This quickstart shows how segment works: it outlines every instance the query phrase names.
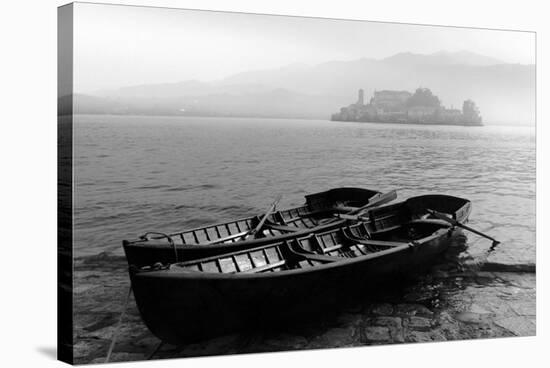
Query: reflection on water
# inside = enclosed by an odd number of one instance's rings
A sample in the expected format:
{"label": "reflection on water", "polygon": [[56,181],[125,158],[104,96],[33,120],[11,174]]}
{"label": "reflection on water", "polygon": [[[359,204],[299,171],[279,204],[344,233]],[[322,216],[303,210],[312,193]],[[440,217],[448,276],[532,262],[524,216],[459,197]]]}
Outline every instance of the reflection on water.
{"label": "reflection on water", "polygon": [[[75,121],[75,256],[90,255],[106,250],[121,253],[121,240],[149,231],[168,232],[242,216],[262,211],[279,194],[284,194],[280,208],[303,203],[305,194],[340,186],[356,186],[386,191],[397,188],[400,199],[415,195],[438,192],[466,197],[474,202],[470,226],[493,235],[503,242],[490,257],[501,262],[535,262],[535,129],[491,126],[477,128],[442,126],[421,126],[370,124],[292,120],[105,116],[76,116]],[[469,253],[482,255],[490,244],[485,240],[469,234]]]}

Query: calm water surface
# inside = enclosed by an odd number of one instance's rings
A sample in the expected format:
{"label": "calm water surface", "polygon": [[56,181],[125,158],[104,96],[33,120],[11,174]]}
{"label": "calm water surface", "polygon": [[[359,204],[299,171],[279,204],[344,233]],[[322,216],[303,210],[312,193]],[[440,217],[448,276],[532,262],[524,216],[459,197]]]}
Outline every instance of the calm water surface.
{"label": "calm water surface", "polygon": [[[280,208],[303,203],[306,194],[341,186],[355,186],[386,191],[397,188],[400,199],[427,193],[443,193],[466,197],[474,203],[469,225],[496,236],[502,243],[490,257],[501,262],[535,262],[535,128],[491,126],[479,127],[422,126],[297,120],[112,116],[75,116],[74,153],[76,191],[75,200],[75,256],[81,256],[110,251],[121,254],[121,241],[149,231],[170,232],[256,213],[264,211],[278,194],[284,194]],[[482,253],[490,244],[474,235],[468,235],[469,251],[473,254]]]}

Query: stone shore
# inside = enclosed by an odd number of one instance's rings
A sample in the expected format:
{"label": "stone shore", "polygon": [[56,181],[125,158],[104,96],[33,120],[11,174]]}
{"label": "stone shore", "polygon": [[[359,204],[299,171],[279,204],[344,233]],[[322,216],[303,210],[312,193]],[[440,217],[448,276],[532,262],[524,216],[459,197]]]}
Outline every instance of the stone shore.
{"label": "stone shore", "polygon": [[[164,345],[157,351],[160,341],[150,333],[141,320],[132,297],[121,325],[111,361],[147,360],[154,352],[154,358],[168,358],[308,349],[316,349],[402,343],[424,342],[536,335],[535,280],[534,267],[501,267],[489,264],[474,270],[446,265],[435,268],[430,274],[404,289],[377,299],[376,303],[366,303],[346,307],[338,314],[312,325],[286,327],[280,331],[262,331],[229,335],[182,347]],[[74,339],[75,364],[103,363],[124,304],[129,285],[127,270],[124,258],[103,253],[97,256],[75,260],[74,317],[75,330]]]}

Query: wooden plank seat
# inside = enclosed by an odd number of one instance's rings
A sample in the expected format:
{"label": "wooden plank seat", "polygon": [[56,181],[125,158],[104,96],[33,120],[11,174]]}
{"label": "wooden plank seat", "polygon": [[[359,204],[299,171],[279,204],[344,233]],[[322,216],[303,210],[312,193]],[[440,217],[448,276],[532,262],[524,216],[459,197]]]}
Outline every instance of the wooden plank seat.
{"label": "wooden plank seat", "polygon": [[329,263],[339,261],[343,260],[341,258],[341,257],[328,256],[324,255],[310,254],[302,254],[300,255],[304,257],[304,259],[308,260],[319,261],[323,263]]}
{"label": "wooden plank seat", "polygon": [[272,269],[284,266],[287,262],[287,261],[283,259],[283,260],[262,266],[253,268],[245,271],[241,271],[240,273],[258,273],[268,271]]}
{"label": "wooden plank seat", "polygon": [[401,242],[384,241],[380,240],[370,240],[372,239],[366,240],[362,239],[358,239],[354,238],[356,239],[351,239],[353,242],[364,245],[370,245],[380,247],[389,247],[387,248],[402,246],[407,244],[409,243]]}
{"label": "wooden plank seat", "polygon": [[326,254],[340,249],[344,246],[341,244],[335,244],[337,245],[322,248],[320,249],[323,254]]}
{"label": "wooden plank seat", "polygon": [[281,225],[273,224],[266,224],[265,226],[270,229],[277,230],[284,232],[290,233],[291,232],[296,232],[300,231],[300,229],[296,227],[292,226]]}
{"label": "wooden plank seat", "polygon": [[426,218],[422,218],[424,219],[418,219],[412,220],[408,223],[411,224],[428,224],[441,225],[445,227],[451,227],[451,225],[447,222],[442,220],[436,219]]}
{"label": "wooden plank seat", "polygon": [[285,220],[286,224],[290,224],[295,223],[301,221],[310,220],[313,225],[317,225],[317,221],[312,218],[308,216],[302,216],[304,217],[299,216],[297,217],[295,217],[288,219]]}
{"label": "wooden plank seat", "polygon": [[221,243],[232,240],[236,240],[236,239],[244,237],[248,234],[248,231],[244,231],[239,233],[231,235],[221,238],[213,240],[213,241],[198,243],[195,245],[212,245]]}

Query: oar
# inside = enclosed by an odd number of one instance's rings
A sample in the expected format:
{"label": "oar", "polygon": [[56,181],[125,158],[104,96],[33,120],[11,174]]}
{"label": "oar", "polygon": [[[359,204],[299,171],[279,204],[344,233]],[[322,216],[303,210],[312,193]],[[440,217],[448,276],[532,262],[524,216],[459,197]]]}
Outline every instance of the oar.
{"label": "oar", "polygon": [[347,213],[347,215],[352,215],[357,214],[369,208],[383,204],[387,203],[396,199],[397,198],[397,194],[396,190],[392,190],[388,192],[383,194],[379,196],[370,201],[366,204],[365,205]]}
{"label": "oar", "polygon": [[397,198],[397,194],[396,190],[392,190],[388,192],[383,194],[382,194],[366,204],[361,207],[346,213],[336,215],[340,218],[354,220],[359,220],[363,219],[360,213],[370,208],[378,206],[392,201]]}
{"label": "oar", "polygon": [[261,219],[257,226],[253,229],[249,231],[241,237],[244,239],[249,236],[251,235],[255,235],[256,233],[260,231],[268,217],[275,209],[278,203],[281,199],[283,195],[279,195],[271,205]]}
{"label": "oar", "polygon": [[465,229],[490,240],[493,242],[491,248],[493,248],[500,243],[500,242],[493,238],[470,227],[463,224],[458,221],[447,216],[446,215],[436,211],[435,210],[427,209],[427,212],[433,216],[437,218],[447,222],[455,226],[457,226]]}

